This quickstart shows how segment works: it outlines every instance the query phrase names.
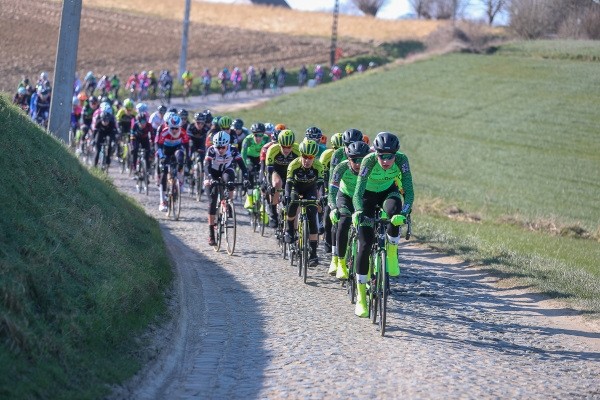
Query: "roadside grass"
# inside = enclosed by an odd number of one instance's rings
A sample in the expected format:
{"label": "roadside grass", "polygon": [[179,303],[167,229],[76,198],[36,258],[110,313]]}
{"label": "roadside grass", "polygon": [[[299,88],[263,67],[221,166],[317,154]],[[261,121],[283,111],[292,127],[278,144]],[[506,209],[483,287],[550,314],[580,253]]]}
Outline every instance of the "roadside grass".
{"label": "roadside grass", "polygon": [[[597,312],[600,291],[589,287],[585,296],[573,289],[582,272],[593,282],[599,281],[600,183],[600,114],[597,107],[600,102],[599,62],[528,57],[527,53],[510,52],[521,57],[507,57],[502,47],[495,55],[450,54],[401,66],[390,65],[328,85],[277,98],[255,109],[234,113],[249,123],[258,120],[286,123],[301,137],[307,126],[318,125],[329,135],[353,127],[361,129],[372,138],[381,130],[399,133],[402,148],[411,160],[417,205],[437,201],[448,207],[456,207],[465,215],[477,216],[478,223],[441,217],[418,211],[415,220],[440,225],[447,237],[464,237],[466,228],[476,233],[469,236],[482,260],[486,258],[486,248],[508,249],[516,254],[514,259],[538,259],[553,260],[553,273],[537,274],[516,263],[502,262],[508,268],[536,280],[538,286],[552,285],[563,288],[562,292]],[[557,226],[560,233],[544,228],[544,221],[552,221],[548,226]],[[415,236],[426,235],[418,221]],[[600,43],[596,43],[590,53],[600,52]],[[569,42],[554,45],[563,46],[568,54]],[[579,54],[580,48],[575,45],[571,54]],[[539,227],[532,232],[530,226]]]}
{"label": "roadside grass", "polygon": [[0,217],[0,364],[0,398],[50,398],[73,399],[99,398],[107,394],[111,383],[117,383],[132,375],[139,366],[135,356],[139,343],[134,343],[134,338],[152,321],[165,310],[163,294],[172,279],[170,264],[157,223],[132,201],[119,194],[103,174],[88,171],[56,140],[35,126],[4,96],[0,96],[0,123],[4,130],[0,138],[0,166],[4,172],[0,178],[2,213]]}
{"label": "roadside grass", "polygon": [[498,50],[498,55],[512,55],[520,57],[525,56],[535,57],[547,59],[559,59],[589,61],[600,61],[600,47],[597,41],[585,40],[539,40],[537,41],[523,41],[511,43],[501,46]]}

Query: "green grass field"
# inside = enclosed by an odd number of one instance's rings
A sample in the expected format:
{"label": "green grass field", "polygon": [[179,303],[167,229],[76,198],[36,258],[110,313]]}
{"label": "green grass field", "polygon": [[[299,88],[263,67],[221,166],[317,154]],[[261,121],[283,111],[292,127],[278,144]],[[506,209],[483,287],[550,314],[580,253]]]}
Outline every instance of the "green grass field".
{"label": "green grass field", "polygon": [[[254,120],[284,122],[301,136],[308,125],[317,125],[329,134],[353,127],[361,129],[372,138],[379,131],[394,131],[401,137],[401,148],[409,157],[415,185],[417,214],[416,236],[449,250],[447,243],[453,243],[457,253],[502,272],[528,278],[544,291],[563,297],[574,297],[576,307],[600,311],[600,167],[600,62],[600,42],[542,42],[511,44],[491,55],[451,54],[399,67],[389,66],[330,85],[279,98],[255,110],[238,113],[249,124]],[[449,219],[450,208],[460,210],[458,219]],[[547,273],[550,266],[558,272]]]}
{"label": "green grass field", "polygon": [[107,394],[108,384],[120,382],[135,373],[139,366],[135,356],[136,345],[133,340],[164,308],[164,291],[172,279],[170,264],[157,223],[131,200],[124,197],[101,174],[93,175],[62,145],[33,124],[4,97],[0,95],[0,168],[4,171],[0,179],[0,203],[2,207],[0,224],[0,398],[11,399],[45,398],[58,399],[100,398]]}

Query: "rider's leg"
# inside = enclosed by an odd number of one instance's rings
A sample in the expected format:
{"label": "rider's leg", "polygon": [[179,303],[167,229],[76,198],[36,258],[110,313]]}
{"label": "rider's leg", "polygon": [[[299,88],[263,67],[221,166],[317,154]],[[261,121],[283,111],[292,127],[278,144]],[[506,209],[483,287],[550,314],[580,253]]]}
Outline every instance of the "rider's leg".
{"label": "rider's leg", "polygon": [[[398,248],[400,226],[395,226],[390,223],[388,226],[387,231],[386,252],[387,268],[390,276],[395,277],[399,275]],[[383,205],[384,210],[390,218],[394,215],[399,214],[402,208],[402,202],[399,194],[393,193],[385,201]]]}

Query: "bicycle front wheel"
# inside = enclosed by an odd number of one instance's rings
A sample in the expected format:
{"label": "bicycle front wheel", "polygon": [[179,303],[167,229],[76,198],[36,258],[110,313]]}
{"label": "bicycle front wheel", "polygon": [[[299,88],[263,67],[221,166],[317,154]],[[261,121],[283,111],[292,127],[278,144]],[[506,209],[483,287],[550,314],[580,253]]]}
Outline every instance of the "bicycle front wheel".
{"label": "bicycle front wheel", "polygon": [[346,250],[346,261],[348,272],[347,288],[347,292],[351,302],[351,304],[355,304],[356,298],[356,280],[354,263],[356,251],[356,237],[352,234],[349,240],[348,246]]}
{"label": "bicycle front wheel", "polygon": [[225,226],[225,236],[227,244],[227,254],[232,255],[235,249],[236,239],[236,216],[235,209],[231,203],[227,203],[226,207],[227,209],[227,218]]}
{"label": "bicycle front wheel", "polygon": [[378,291],[379,301],[378,307],[379,309],[379,327],[381,336],[385,335],[386,324],[387,308],[387,304],[389,288],[389,279],[387,271],[386,258],[386,253],[384,252],[379,253],[380,261],[380,269],[378,274],[377,293]]}
{"label": "bicycle front wheel", "polygon": [[379,267],[378,269],[379,258],[375,255],[371,255],[371,261],[375,266],[375,279],[370,279],[370,289],[369,287],[370,298],[369,315],[371,319],[373,324],[377,324],[378,302],[379,302],[378,293],[378,279]]}
{"label": "bicycle front wheel", "polygon": [[147,196],[149,193],[149,176],[148,171],[147,164],[145,159],[142,159],[141,161],[140,172],[141,176],[142,174],[143,190]]}
{"label": "bicycle front wheel", "polygon": [[223,209],[221,205],[218,206],[217,217],[217,223],[215,228],[216,242],[216,246],[214,246],[214,251],[219,251],[221,246],[223,233],[224,232],[224,228],[223,226],[225,222],[226,215],[224,215],[222,211]]}
{"label": "bicycle front wheel", "polygon": [[304,250],[306,245],[304,242],[303,227],[301,223],[298,228],[297,252],[298,256],[297,264],[298,268],[298,276],[302,277],[303,268],[306,257]]}
{"label": "bicycle front wheel", "polygon": [[173,209],[174,213],[174,218],[175,220],[179,220],[181,208],[181,198],[182,196],[180,192],[180,184],[178,179],[174,179],[173,187],[172,190],[174,205]]}

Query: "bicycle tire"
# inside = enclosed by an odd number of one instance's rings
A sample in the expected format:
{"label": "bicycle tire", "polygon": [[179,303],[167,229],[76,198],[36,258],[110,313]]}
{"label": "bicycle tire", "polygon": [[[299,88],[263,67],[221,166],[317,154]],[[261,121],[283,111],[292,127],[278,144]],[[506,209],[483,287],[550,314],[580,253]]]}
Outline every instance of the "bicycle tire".
{"label": "bicycle tire", "polygon": [[298,250],[298,276],[302,277],[304,258],[305,260],[304,253],[304,246],[303,239],[302,224],[299,224],[298,229],[297,252]]}
{"label": "bicycle tire", "polygon": [[180,192],[180,187],[179,178],[178,180],[177,178],[173,180],[173,187],[172,192],[174,203],[174,219],[179,221],[181,209],[181,201],[182,196]]}
{"label": "bicycle tire", "polygon": [[346,250],[346,261],[348,272],[347,288],[347,292],[349,296],[351,304],[355,304],[356,298],[356,282],[354,262],[355,258],[356,247],[356,240],[353,231],[350,236],[348,246]]}
{"label": "bicycle tire", "polygon": [[304,247],[303,252],[304,257],[303,264],[303,281],[306,285],[307,281],[307,276],[309,263],[309,259],[308,250],[310,245],[309,238],[308,220],[306,216],[303,221],[303,227]]}
{"label": "bicycle tire", "polygon": [[200,166],[197,163],[195,172],[196,176],[195,179],[196,197],[196,201],[200,202],[202,198],[202,192],[203,186],[202,188],[203,178],[203,173]]}
{"label": "bicycle tire", "polygon": [[232,203],[228,202],[226,206],[227,212],[231,212],[231,216],[227,216],[227,222],[225,225],[225,236],[227,244],[227,254],[232,255],[235,249],[236,239],[236,217],[235,208]]}
{"label": "bicycle tire", "polygon": [[224,216],[222,212],[222,205],[218,203],[217,218],[217,223],[215,228],[216,242],[216,246],[214,246],[214,250],[217,252],[220,250],[222,242],[223,228],[224,221],[223,220]]}
{"label": "bicycle tire", "polygon": [[[370,300],[369,315],[373,324],[377,324],[378,298],[378,276],[377,278],[378,270],[378,258],[376,255],[373,264],[374,264],[375,272],[375,281],[371,280],[370,293]],[[370,256],[373,258],[373,255]]]}
{"label": "bicycle tire", "polygon": [[267,214],[267,210],[270,205],[267,201],[266,197],[262,197],[262,206],[259,212],[261,213],[260,218],[261,225],[260,226],[260,233],[261,237],[264,237],[266,226],[269,222],[265,222],[265,219],[263,215],[262,216],[263,211],[266,215]]}
{"label": "bicycle tire", "polygon": [[142,174],[142,178],[144,191],[147,196],[149,195],[149,176],[148,171],[147,164],[145,159],[141,159],[141,169],[140,173]]}
{"label": "bicycle tire", "polygon": [[386,260],[386,255],[385,251],[380,253],[381,261],[380,259],[381,266],[379,274],[380,276],[378,284],[379,304],[379,327],[381,336],[385,335],[387,311],[388,289],[389,283],[387,271]]}

